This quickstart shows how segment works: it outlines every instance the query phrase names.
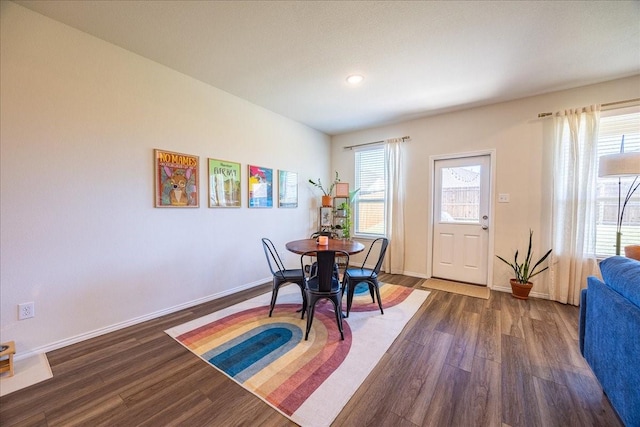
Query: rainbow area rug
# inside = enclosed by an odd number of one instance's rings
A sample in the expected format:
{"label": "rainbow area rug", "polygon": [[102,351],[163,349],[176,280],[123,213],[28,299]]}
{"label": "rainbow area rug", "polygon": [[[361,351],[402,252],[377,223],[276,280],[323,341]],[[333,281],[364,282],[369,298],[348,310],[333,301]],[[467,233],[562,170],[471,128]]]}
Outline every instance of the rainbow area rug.
{"label": "rainbow area rug", "polygon": [[[270,293],[265,294],[165,331],[183,346],[257,396],[297,424],[307,427],[329,426],[428,296],[429,292],[384,283],[380,288],[385,315],[381,314],[377,305],[372,303],[368,288],[363,284],[356,289],[350,316],[343,321],[344,341],[340,340],[332,304],[326,300],[318,303],[308,341],[303,340],[307,319],[302,320],[296,310],[301,307],[300,291],[296,285],[288,285],[280,289],[277,303],[272,317],[268,317]],[[346,311],[346,294],[342,307]]]}

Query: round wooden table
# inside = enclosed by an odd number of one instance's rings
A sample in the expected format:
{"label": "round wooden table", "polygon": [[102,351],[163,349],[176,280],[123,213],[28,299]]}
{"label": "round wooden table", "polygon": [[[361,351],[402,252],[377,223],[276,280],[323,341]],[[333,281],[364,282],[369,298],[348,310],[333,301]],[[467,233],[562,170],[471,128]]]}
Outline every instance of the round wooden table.
{"label": "round wooden table", "polygon": [[306,252],[329,251],[338,251],[340,250],[345,251],[351,255],[363,251],[365,247],[362,243],[351,240],[328,239],[328,245],[319,245],[315,239],[303,239],[286,243],[286,249],[294,253],[301,254]]}

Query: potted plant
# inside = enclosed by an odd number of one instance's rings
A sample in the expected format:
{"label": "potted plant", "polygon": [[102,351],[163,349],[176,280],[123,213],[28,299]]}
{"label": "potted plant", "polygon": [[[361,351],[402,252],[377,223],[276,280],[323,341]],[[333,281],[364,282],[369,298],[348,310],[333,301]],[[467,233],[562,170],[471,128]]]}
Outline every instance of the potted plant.
{"label": "potted plant", "polygon": [[316,181],[309,179],[309,183],[318,188],[323,192],[322,201],[322,207],[330,207],[333,205],[333,201],[332,194],[335,184],[340,181],[339,176],[337,170],[335,173],[335,178],[333,182],[327,187],[323,187],[322,183],[320,178]]}
{"label": "potted plant", "polygon": [[345,219],[344,224],[344,228],[342,233],[342,237],[346,239],[350,239],[351,237],[350,233],[351,225],[351,211],[350,209],[356,195],[360,189],[356,189],[356,190],[349,192],[349,197],[348,202],[344,202],[340,205],[339,209],[343,210]]}
{"label": "potted plant", "polygon": [[521,299],[527,299],[533,284],[530,281],[530,279],[548,269],[548,266],[536,272],[536,270],[546,259],[552,251],[552,248],[531,267],[533,254],[532,247],[532,230],[530,230],[529,242],[527,254],[522,264],[518,262],[518,250],[516,250],[513,264],[500,256],[496,255],[498,259],[499,259],[511,267],[515,274],[515,278],[510,280],[512,291],[512,296]]}

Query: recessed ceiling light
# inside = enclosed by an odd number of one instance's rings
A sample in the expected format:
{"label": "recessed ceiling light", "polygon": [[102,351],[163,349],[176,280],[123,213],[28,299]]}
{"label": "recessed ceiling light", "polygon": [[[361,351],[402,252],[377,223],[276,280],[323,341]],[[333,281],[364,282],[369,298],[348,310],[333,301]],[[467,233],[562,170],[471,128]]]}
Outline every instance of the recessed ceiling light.
{"label": "recessed ceiling light", "polygon": [[348,76],[346,80],[349,84],[356,85],[360,83],[364,80],[364,76],[356,74]]}

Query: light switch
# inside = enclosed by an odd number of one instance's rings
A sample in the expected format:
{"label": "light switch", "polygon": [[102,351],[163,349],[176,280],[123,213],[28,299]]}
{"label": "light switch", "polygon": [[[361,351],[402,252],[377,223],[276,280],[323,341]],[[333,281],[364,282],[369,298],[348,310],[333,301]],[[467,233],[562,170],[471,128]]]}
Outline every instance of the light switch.
{"label": "light switch", "polygon": [[501,203],[509,203],[509,194],[507,193],[500,193],[498,197],[498,202]]}

